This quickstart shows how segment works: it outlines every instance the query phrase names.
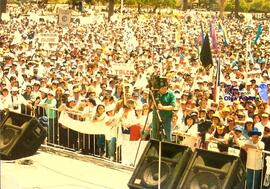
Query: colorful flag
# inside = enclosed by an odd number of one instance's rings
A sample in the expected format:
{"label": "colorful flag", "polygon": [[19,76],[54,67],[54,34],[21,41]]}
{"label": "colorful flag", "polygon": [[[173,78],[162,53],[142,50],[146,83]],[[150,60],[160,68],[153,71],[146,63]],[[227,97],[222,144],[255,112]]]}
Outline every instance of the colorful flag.
{"label": "colorful flag", "polygon": [[260,97],[264,102],[268,102],[268,88],[267,84],[262,83],[259,85],[258,92]]}
{"label": "colorful flag", "polygon": [[206,34],[203,44],[200,54],[200,59],[202,63],[202,66],[207,70],[209,70],[213,65],[213,63],[211,51],[209,40],[208,34]]}
{"label": "colorful flag", "polygon": [[262,34],[262,26],[263,25],[259,24],[256,36],[255,40],[255,44],[258,44],[260,38]]}
{"label": "colorful flag", "polygon": [[227,47],[229,45],[229,41],[227,33],[225,29],[221,23],[219,23],[219,29],[223,34],[224,39],[224,43]]}
{"label": "colorful flag", "polygon": [[221,67],[220,62],[221,61],[217,60],[217,65],[216,76],[216,80],[214,86],[213,96],[213,100],[217,103],[219,103],[219,94],[220,90],[221,76]]}
{"label": "colorful flag", "polygon": [[212,49],[217,49],[217,38],[215,30],[215,26],[212,21],[210,24],[210,35],[211,39]]}

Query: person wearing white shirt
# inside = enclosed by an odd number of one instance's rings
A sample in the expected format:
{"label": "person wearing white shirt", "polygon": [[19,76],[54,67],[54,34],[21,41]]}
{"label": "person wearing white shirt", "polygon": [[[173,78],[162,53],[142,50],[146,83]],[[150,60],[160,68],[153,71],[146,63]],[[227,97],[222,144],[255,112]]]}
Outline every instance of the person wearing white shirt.
{"label": "person wearing white shirt", "polygon": [[21,105],[23,104],[28,105],[28,103],[23,96],[19,94],[19,89],[17,87],[13,87],[11,90],[11,95],[8,95],[6,100],[8,101],[5,102],[9,110],[17,113],[21,113]]}
{"label": "person wearing white shirt", "polygon": [[115,106],[111,105],[107,107],[106,108],[106,113],[107,115],[105,119],[105,124],[111,128],[110,131],[109,137],[106,136],[106,140],[108,140],[108,156],[112,162],[113,161],[115,160],[116,145],[118,133],[118,129],[120,125],[120,119],[117,119],[114,112],[114,107]]}
{"label": "person wearing white shirt", "polygon": [[10,97],[9,91],[6,87],[4,88],[3,88],[0,96],[0,100],[2,105],[1,107],[4,111],[4,109],[8,109],[8,104],[9,100],[7,100],[11,98]]}
{"label": "person wearing white shirt", "polygon": [[185,125],[180,126],[180,132],[182,132],[184,138],[181,144],[186,145],[192,148],[196,147],[198,144],[198,134],[199,134],[198,130],[198,126],[195,122],[194,118],[190,117],[192,116],[187,116],[185,119]]}
{"label": "person wearing white shirt", "polygon": [[262,134],[263,136],[264,132],[264,129],[265,127],[270,128],[269,114],[265,113],[263,113],[261,117],[261,121],[260,122],[255,124],[254,127],[258,128],[258,129]]}
{"label": "person wearing white shirt", "polygon": [[135,111],[128,106],[124,104],[123,109],[120,110],[118,114],[121,115],[121,121],[123,136],[123,140],[130,140],[130,127],[136,123],[136,116]]}
{"label": "person wearing white shirt", "polygon": [[263,134],[256,127],[252,130],[254,131],[249,132],[250,139],[243,142],[244,141],[236,140],[236,141],[240,147],[247,151],[247,160],[246,164],[247,172],[246,178],[247,182],[247,189],[253,189],[260,188],[261,181],[261,177],[263,166],[263,158],[262,151],[265,147],[265,144],[260,140],[260,136]]}
{"label": "person wearing white shirt", "polygon": [[199,125],[195,124],[195,120],[190,116],[186,116],[185,120],[185,124],[180,127],[180,131],[193,136],[196,137],[198,136],[198,126]]}

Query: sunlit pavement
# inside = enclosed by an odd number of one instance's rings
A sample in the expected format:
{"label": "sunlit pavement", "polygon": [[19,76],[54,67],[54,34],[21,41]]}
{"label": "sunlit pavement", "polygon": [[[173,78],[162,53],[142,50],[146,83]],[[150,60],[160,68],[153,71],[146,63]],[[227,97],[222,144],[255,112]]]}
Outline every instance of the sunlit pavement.
{"label": "sunlit pavement", "polygon": [[21,164],[21,161],[1,161],[1,189],[124,189],[128,188],[127,184],[132,174],[132,171],[121,170],[117,170],[94,164],[94,162],[86,162],[40,151],[32,157],[23,158],[32,161],[32,164],[26,165]]}

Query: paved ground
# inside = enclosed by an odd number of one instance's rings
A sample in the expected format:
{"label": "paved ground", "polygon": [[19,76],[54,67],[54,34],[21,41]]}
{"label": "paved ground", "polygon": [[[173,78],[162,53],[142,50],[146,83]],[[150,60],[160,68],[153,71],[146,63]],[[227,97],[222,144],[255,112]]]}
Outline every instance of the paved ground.
{"label": "paved ground", "polygon": [[98,165],[91,162],[86,162],[39,151],[36,155],[24,159],[30,160],[31,165],[23,165],[21,161],[1,161],[1,189],[124,189],[128,188],[127,184],[132,174],[132,172],[125,170],[117,170]]}

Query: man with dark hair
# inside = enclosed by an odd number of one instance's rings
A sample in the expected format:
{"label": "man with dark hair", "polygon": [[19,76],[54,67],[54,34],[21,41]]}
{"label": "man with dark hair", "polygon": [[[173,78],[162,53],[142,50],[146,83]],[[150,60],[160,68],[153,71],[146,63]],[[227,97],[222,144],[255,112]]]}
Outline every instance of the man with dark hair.
{"label": "man with dark hair", "polygon": [[[172,140],[172,127],[171,123],[172,119],[173,111],[175,109],[176,103],[176,98],[174,92],[168,89],[170,88],[169,87],[165,77],[164,81],[160,80],[159,86],[158,97],[158,102],[157,100],[158,108],[157,106],[158,111],[154,110],[153,116],[152,131],[152,135],[151,137],[156,139],[160,139],[159,134],[159,130],[164,130],[165,137],[165,141],[171,142]],[[160,124],[157,113],[159,113],[162,122]]]}

